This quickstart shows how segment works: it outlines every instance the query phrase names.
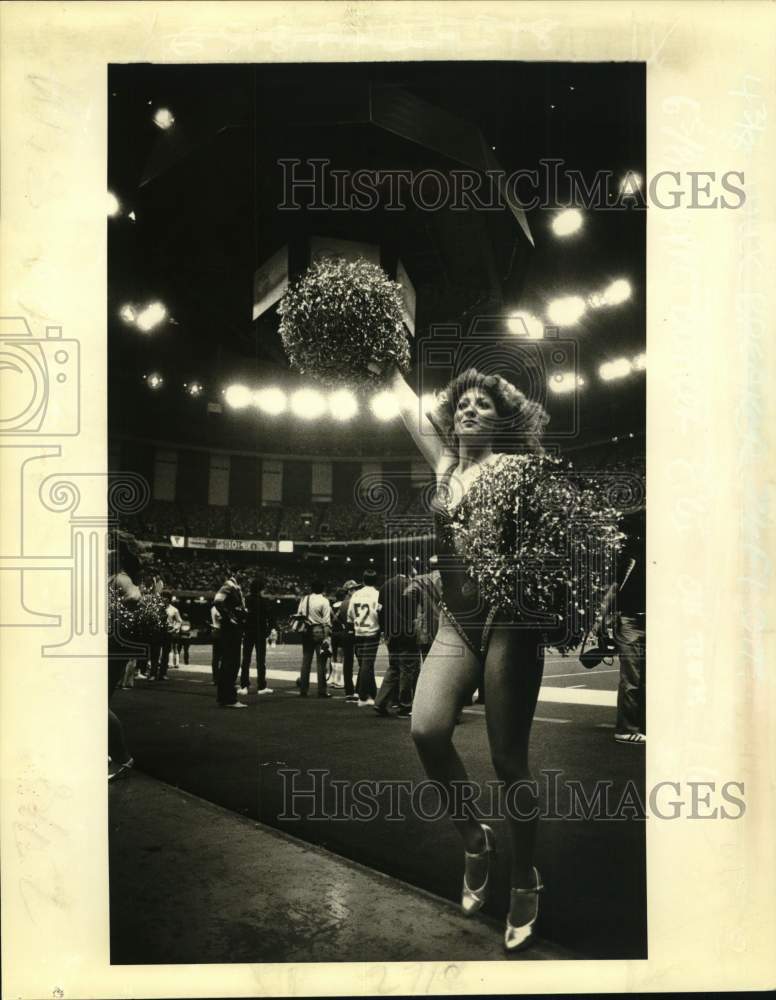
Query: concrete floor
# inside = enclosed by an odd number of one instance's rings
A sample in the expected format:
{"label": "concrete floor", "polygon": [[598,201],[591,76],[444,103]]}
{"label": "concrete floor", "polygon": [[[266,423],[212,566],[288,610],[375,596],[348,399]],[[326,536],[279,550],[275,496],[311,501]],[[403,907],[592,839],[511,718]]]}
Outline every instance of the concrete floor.
{"label": "concrete floor", "polygon": [[[135,771],[129,779],[110,785],[111,964],[196,963],[327,962],[344,960],[381,961],[503,960],[501,924],[488,917],[464,918],[454,904],[268,827]],[[511,960],[573,959],[577,956],[548,943],[541,942]]]}

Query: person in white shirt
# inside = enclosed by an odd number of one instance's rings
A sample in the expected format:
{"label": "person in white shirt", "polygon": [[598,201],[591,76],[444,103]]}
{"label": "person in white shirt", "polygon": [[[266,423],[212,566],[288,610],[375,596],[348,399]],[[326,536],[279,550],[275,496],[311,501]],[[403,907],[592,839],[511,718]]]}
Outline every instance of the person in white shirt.
{"label": "person in white shirt", "polygon": [[373,704],[377,692],[374,669],[380,636],[379,612],[381,608],[378,591],[374,585],[378,576],[374,570],[366,570],[363,575],[363,586],[353,593],[348,608],[348,620],[352,624],[355,635],[355,651],[359,665],[356,687],[359,708]]}
{"label": "person in white shirt", "polygon": [[162,596],[167,602],[166,612],[167,618],[166,632],[161,647],[157,678],[159,682],[167,679],[167,672],[170,665],[170,656],[179,633],[182,622],[179,610],[176,606],[175,600],[169,592],[165,591]]}
{"label": "person in white shirt", "polygon": [[300,696],[307,697],[309,688],[311,666],[313,654],[316,658],[317,680],[317,695],[321,698],[331,697],[327,690],[326,671],[326,658],[323,645],[331,636],[331,606],[328,598],[323,595],[323,584],[319,581],[313,581],[311,592],[300,600],[297,614],[304,617],[307,627],[303,639],[303,656],[300,681],[299,680]]}
{"label": "person in white shirt", "polygon": [[211,607],[211,626],[212,648],[212,658],[211,662],[212,674],[212,681],[213,685],[217,685],[221,656],[221,620],[220,615],[214,603]]}

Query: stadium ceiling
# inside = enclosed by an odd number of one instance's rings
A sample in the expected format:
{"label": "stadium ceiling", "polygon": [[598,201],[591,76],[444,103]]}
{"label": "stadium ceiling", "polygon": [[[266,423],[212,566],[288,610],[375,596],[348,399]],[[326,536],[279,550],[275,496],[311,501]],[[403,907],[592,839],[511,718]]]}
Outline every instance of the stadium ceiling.
{"label": "stadium ceiling", "polygon": [[[287,241],[299,247],[311,232],[377,243],[402,260],[418,292],[417,336],[438,323],[469,324],[475,316],[525,309],[539,314],[555,295],[592,292],[623,276],[634,290],[626,309],[597,312],[566,333],[575,338],[579,367],[591,376],[604,361],[644,351],[646,213],[641,210],[587,212],[583,232],[566,241],[554,236],[550,224],[557,211],[507,207],[494,211],[315,212],[277,212],[282,195],[281,158],[327,158],[344,169],[472,169],[535,170],[542,159],[555,159],[592,180],[597,170],[645,175],[645,71],[641,64],[437,63],[112,66],[109,72],[109,189],[119,198],[125,213],[109,225],[110,406],[112,423],[125,432],[127,410],[138,433],[160,437],[163,426],[214,444],[245,434],[226,417],[220,424],[204,416],[207,403],[186,398],[177,385],[198,378],[211,390],[236,378],[293,385],[277,335],[275,309],[252,320],[252,279],[255,268]],[[638,423],[644,393],[620,391],[589,377],[585,407],[598,425]],[[122,303],[163,301],[174,321],[143,337],[118,318]],[[165,372],[166,390],[150,399],[140,376],[151,369]],[[385,449],[408,450],[401,431],[382,427]],[[157,108],[170,108],[176,125],[163,131],[152,120]],[[264,448],[274,435],[254,428],[252,446]]]}

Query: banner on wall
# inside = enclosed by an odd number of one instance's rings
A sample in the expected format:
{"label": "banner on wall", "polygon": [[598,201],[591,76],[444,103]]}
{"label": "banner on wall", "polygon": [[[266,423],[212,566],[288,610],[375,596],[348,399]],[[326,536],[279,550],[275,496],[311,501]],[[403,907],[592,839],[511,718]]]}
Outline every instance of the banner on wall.
{"label": "banner on wall", "polygon": [[171,546],[177,548],[204,549],[230,551],[274,552],[279,550],[277,541],[269,540],[231,539],[196,537],[188,537],[177,535],[170,535]]}

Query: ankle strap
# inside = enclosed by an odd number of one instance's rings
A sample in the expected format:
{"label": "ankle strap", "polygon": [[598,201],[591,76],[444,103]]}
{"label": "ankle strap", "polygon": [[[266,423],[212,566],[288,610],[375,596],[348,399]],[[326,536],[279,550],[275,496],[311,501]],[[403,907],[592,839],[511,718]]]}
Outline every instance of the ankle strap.
{"label": "ankle strap", "polygon": [[525,895],[538,893],[544,889],[544,885],[537,873],[537,879],[536,886],[532,888],[511,888],[511,894],[520,895]]}

